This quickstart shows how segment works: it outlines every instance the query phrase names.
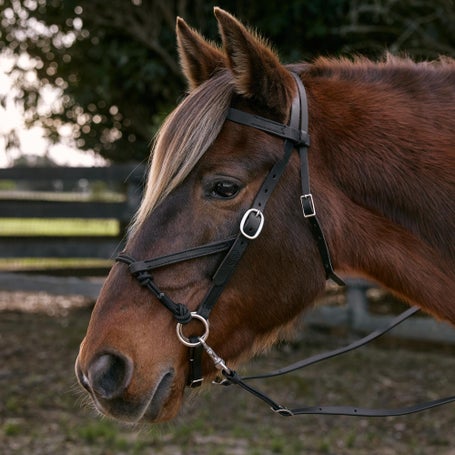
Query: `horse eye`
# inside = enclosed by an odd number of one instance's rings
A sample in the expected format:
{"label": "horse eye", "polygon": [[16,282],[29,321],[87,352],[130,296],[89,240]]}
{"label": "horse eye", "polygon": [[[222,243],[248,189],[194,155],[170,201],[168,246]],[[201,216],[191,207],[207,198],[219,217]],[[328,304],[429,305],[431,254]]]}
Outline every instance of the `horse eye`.
{"label": "horse eye", "polygon": [[215,198],[224,199],[231,199],[235,197],[238,193],[241,187],[237,183],[229,181],[217,181],[213,186],[211,192],[211,196]]}

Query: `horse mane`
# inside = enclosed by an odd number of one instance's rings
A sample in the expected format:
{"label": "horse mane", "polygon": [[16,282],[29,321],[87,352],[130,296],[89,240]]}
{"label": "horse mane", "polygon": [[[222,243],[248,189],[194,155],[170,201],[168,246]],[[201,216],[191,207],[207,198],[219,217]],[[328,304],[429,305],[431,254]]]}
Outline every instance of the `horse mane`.
{"label": "horse mane", "polygon": [[[132,224],[132,232],[145,221],[150,214],[166,197],[174,189],[181,184],[214,141],[220,132],[234,93],[234,87],[231,72],[226,69],[219,72],[191,92],[187,96],[166,119],[157,134],[153,142],[149,165],[149,174],[144,197]],[[359,56],[351,59],[344,57],[340,58],[320,57],[313,62],[287,65],[288,69],[314,77],[348,80],[354,80],[360,83],[376,83],[396,85],[402,84],[407,71],[418,73],[419,77],[427,81],[433,77],[437,79],[441,77],[453,78],[453,70],[455,60],[447,57],[441,57],[437,60],[417,63],[410,58],[400,57],[387,53],[382,60],[375,61]]]}
{"label": "horse mane", "polygon": [[356,80],[364,82],[392,82],[396,81],[399,74],[408,71],[417,71],[424,77],[434,75],[438,76],[450,72],[453,76],[453,70],[455,63],[455,59],[441,55],[437,60],[417,62],[408,57],[397,56],[386,52],[381,60],[375,61],[363,56],[356,56],[352,58],[344,57],[339,58],[325,57],[318,57],[313,64],[309,65],[309,73],[313,76],[337,77],[346,80]]}
{"label": "horse mane", "polygon": [[453,65],[455,63],[455,59],[447,56],[441,56],[435,60],[427,60],[418,62],[407,56],[399,56],[386,52],[383,57],[377,60],[372,60],[366,56],[356,55],[351,58],[347,57],[326,57],[320,56],[315,59],[313,64],[314,68],[334,70],[343,69],[347,70],[352,68],[365,70],[391,67],[398,68],[411,68],[418,67],[423,68],[438,69]]}
{"label": "horse mane", "polygon": [[[350,146],[362,151],[362,159],[365,166],[382,170],[378,174],[365,168],[359,173],[346,179],[345,190],[349,189],[352,199],[392,220],[410,231],[420,235],[429,243],[439,248],[444,256],[454,259],[455,249],[453,245],[445,245],[443,239],[450,237],[449,230],[454,228],[453,208],[450,204],[452,200],[443,195],[454,194],[455,186],[453,168],[455,164],[451,120],[455,111],[453,104],[453,89],[455,82],[455,59],[442,57],[435,61],[415,62],[410,59],[386,54],[383,60],[376,63],[362,57],[352,60],[319,58],[308,71],[309,75],[336,81],[332,85],[345,103],[357,102],[359,96],[363,96],[369,109],[375,109],[375,115],[381,120],[371,129],[373,119],[367,119],[367,125],[356,114],[347,117],[353,130],[363,132],[351,138]],[[374,152],[362,147],[367,140],[376,142],[376,149],[387,148],[388,167],[382,167]],[[423,204],[433,208],[431,216],[416,215],[419,211],[418,204]],[[347,134],[343,125],[333,125],[332,132],[339,128],[343,135]],[[363,191],[366,174],[369,181],[370,193]],[[339,150],[338,154],[345,156],[351,153],[347,150]],[[318,119],[327,127],[330,118]],[[391,139],[388,135],[389,131],[395,132]],[[421,194],[420,199],[414,197],[417,192]],[[445,168],[437,163],[448,163]],[[386,157],[383,149],[379,155]],[[438,185],[431,184],[436,178]],[[447,236],[442,236],[441,232],[447,232]],[[331,144],[332,150],[338,144]],[[347,80],[349,84],[339,83]]]}
{"label": "horse mane", "polygon": [[232,76],[228,70],[223,70],[192,91],[187,96],[166,119],[155,137],[150,157],[149,173],[144,197],[133,222],[131,229],[135,230],[166,197],[175,188],[182,183],[219,134],[224,123],[234,90],[232,82]]}

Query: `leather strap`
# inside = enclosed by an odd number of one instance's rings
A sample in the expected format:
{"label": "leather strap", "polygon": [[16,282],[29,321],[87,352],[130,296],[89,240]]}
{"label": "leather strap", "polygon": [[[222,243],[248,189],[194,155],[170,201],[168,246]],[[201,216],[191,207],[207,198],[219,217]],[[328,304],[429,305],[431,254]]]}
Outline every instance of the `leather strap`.
{"label": "leather strap", "polygon": [[[187,386],[191,388],[196,388],[201,386],[203,381],[202,358],[203,350],[200,349],[200,345],[195,347],[189,347],[189,372],[187,380]],[[198,340],[198,337],[190,337],[190,342],[195,344]]]}
{"label": "leather strap", "polygon": [[235,109],[236,108],[230,108],[227,115],[226,119],[244,125],[252,126],[251,127],[285,139],[290,139],[295,145],[303,144],[310,145],[310,139],[306,128],[304,129],[299,129],[293,125],[288,126],[260,116]]}
{"label": "leather strap", "polygon": [[259,390],[248,385],[236,372],[231,370],[230,372],[222,372],[228,382],[239,386],[262,401],[269,405],[273,411],[285,417],[310,414],[313,415],[337,415],[363,417],[385,417],[406,415],[419,412],[450,403],[455,402],[455,396],[452,396],[436,400],[416,404],[411,406],[398,408],[369,408],[346,406],[309,406],[297,408],[288,408],[279,404]]}
{"label": "leather strap", "polygon": [[[191,313],[186,305],[175,302],[168,296],[157,286],[148,270],[144,270],[137,272],[133,275],[138,281],[141,286],[145,287],[154,294],[156,298],[171,312],[178,323],[185,324],[189,323],[192,319]],[[117,256],[116,261],[124,263],[130,267],[136,263],[135,259],[127,254],[122,253]]]}
{"label": "leather strap", "polygon": [[[222,291],[236,268],[250,241],[241,231],[237,237],[231,248],[212,277],[213,285],[198,309],[197,313],[207,319]],[[269,198],[284,171],[292,153],[292,142],[286,140],[285,152],[283,158],[275,163],[262,185],[253,202],[251,208],[260,211],[262,217],[265,208]],[[247,220],[244,230],[246,233],[251,229],[253,234],[257,227],[257,217],[252,211]]]}
{"label": "leather strap", "polygon": [[[300,198],[304,217],[308,220],[311,232],[316,242],[322,261],[326,276],[326,279],[330,279],[340,286],[345,286],[344,282],[334,271],[328,246],[321,226],[317,217],[312,194],[310,188],[310,179],[308,159],[308,153],[309,141],[306,143],[302,143],[297,146],[300,158],[301,182],[302,194]],[[300,103],[300,119],[299,130],[308,130],[308,109],[306,91],[299,75],[291,73],[297,85]]]}
{"label": "leather strap", "polygon": [[[229,239],[210,243],[197,247],[191,248],[186,250],[152,259],[141,261],[135,261],[128,263],[130,272],[134,275],[144,271],[150,271],[165,266],[177,263],[226,251],[234,244],[235,236]],[[117,260],[123,255],[121,254]]]}
{"label": "leather strap", "polygon": [[294,408],[288,408],[279,404],[267,395],[258,389],[246,383],[253,380],[270,378],[286,374],[335,357],[359,348],[369,343],[385,334],[420,310],[418,307],[411,307],[395,318],[383,329],[377,330],[349,345],[326,353],[316,355],[283,368],[269,373],[251,376],[243,377],[233,370],[223,370],[223,375],[226,379],[220,384],[225,385],[236,384],[245,390],[270,406],[273,411],[283,416],[290,416],[307,414],[356,416],[371,417],[384,417],[405,415],[419,412],[450,403],[455,402],[455,396],[451,396],[431,401],[415,404],[411,406],[396,408],[369,408],[349,406],[309,406]]}
{"label": "leather strap", "polygon": [[283,375],[302,369],[320,362],[329,359],[339,356],[345,353],[350,352],[370,343],[380,337],[392,330],[395,327],[419,311],[419,307],[411,307],[393,319],[388,325],[381,329],[377,329],[366,336],[346,346],[327,352],[313,356],[280,369],[265,374],[243,377],[244,380],[266,379]]}
{"label": "leather strap", "polygon": [[301,166],[301,184],[302,188],[301,203],[304,217],[307,219],[312,235],[316,242],[322,261],[326,276],[326,279],[330,279],[340,286],[345,286],[345,283],[334,271],[328,246],[321,226],[317,217],[312,195],[310,189],[308,167],[308,147],[301,147],[299,150]]}

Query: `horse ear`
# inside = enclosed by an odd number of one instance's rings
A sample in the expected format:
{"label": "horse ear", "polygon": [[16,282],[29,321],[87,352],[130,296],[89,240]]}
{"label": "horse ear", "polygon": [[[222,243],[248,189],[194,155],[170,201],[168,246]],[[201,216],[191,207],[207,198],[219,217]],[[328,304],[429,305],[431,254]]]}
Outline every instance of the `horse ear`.
{"label": "horse ear", "polygon": [[293,95],[293,79],[286,68],[281,64],[278,57],[267,44],[267,43],[256,34],[250,31],[235,18],[222,9],[215,7],[214,13],[218,21],[221,36],[228,60],[228,64],[234,76],[236,92],[245,97],[254,99],[265,107],[279,114],[286,114]]}
{"label": "horse ear", "polygon": [[226,58],[224,53],[218,48],[204,39],[200,34],[188,26],[182,18],[177,17],[176,30],[178,49],[182,70],[189,84],[190,90],[193,90],[207,80],[218,70],[226,67]]}

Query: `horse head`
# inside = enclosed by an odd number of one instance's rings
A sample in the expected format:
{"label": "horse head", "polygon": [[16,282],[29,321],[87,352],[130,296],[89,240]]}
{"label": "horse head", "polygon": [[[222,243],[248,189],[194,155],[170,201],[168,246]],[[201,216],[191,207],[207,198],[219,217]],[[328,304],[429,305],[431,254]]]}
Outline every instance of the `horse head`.
{"label": "horse head", "polygon": [[[177,19],[177,36],[182,68],[190,88],[188,96],[167,119],[156,139],[145,196],[131,228],[125,251],[137,261],[168,254],[229,238],[238,233],[240,223],[270,169],[283,155],[283,139],[226,119],[228,108],[233,107],[286,124],[296,89],[294,79],[265,42],[226,12],[215,8],[223,45],[222,50],[207,42],[181,19]],[[176,336],[176,322],[171,313],[130,274],[126,265],[120,262],[114,265],[104,285],[94,309],[76,364],[76,371],[80,382],[90,393],[97,407],[103,413],[125,421],[162,421],[174,417],[181,406],[189,367],[188,350]],[[324,287],[325,278],[316,247],[304,222],[298,200],[299,189],[298,156],[293,155],[264,212],[264,227],[260,236],[249,246],[210,314],[210,333],[207,341],[231,366],[248,358],[271,344],[293,323],[305,304],[309,304]],[[154,282],[175,302],[183,303],[190,311],[196,311],[211,285],[213,275],[223,257],[222,252],[161,267],[152,272]],[[203,378],[212,378],[217,374],[212,361],[204,354],[202,360]],[[204,330],[196,319],[183,327],[184,335],[197,334]]]}

